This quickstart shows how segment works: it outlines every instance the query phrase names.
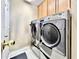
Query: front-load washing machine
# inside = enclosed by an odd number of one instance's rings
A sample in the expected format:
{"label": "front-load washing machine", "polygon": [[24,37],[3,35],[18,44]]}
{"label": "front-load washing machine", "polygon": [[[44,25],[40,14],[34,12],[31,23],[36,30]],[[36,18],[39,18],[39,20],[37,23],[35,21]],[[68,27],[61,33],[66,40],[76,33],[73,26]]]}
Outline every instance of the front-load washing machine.
{"label": "front-load washing machine", "polygon": [[[66,59],[70,58],[70,32],[71,34],[70,27],[71,27],[70,24],[70,19],[71,17],[69,11],[65,11],[67,12],[64,12],[56,14],[50,16],[44,17],[40,19],[32,21],[31,24],[31,29],[33,40],[32,41],[33,45],[37,47],[50,59],[51,58],[52,59],[52,58],[51,57],[51,56],[55,57],[53,59],[55,59],[59,58],[62,59],[66,58]],[[60,55],[64,56],[62,57],[64,58],[60,58],[60,57],[56,55],[57,56],[53,56],[53,54],[56,54],[52,52],[54,51]]]}

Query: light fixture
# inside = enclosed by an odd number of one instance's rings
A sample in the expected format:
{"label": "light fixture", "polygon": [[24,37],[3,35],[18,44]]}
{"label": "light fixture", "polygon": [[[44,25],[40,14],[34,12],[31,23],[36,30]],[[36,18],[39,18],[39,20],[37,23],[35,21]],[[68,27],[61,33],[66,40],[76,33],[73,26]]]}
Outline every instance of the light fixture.
{"label": "light fixture", "polygon": [[24,1],[36,6],[40,5],[44,0],[24,0]]}
{"label": "light fixture", "polygon": [[27,0],[25,1],[31,2],[34,0]]}

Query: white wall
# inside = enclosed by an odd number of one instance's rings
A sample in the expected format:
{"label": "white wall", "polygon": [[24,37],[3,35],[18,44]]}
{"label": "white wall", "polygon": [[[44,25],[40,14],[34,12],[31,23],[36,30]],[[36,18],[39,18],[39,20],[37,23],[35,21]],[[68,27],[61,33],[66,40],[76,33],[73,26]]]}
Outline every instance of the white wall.
{"label": "white wall", "polygon": [[34,6],[24,2],[24,0],[11,0],[11,22],[10,27],[11,25],[11,32],[10,30],[11,34],[11,39],[15,40],[15,45],[11,47],[11,51],[19,49],[26,46],[30,46],[31,42],[31,36],[30,29],[30,25],[29,25],[31,21],[32,20],[36,19],[37,16],[36,13],[37,15],[36,11],[36,7],[34,7]]}
{"label": "white wall", "polygon": [[72,52],[71,57],[73,59],[77,59],[77,0],[71,0],[71,7],[72,19],[72,38],[71,36],[72,40],[72,43],[71,48],[72,46],[71,54]]}

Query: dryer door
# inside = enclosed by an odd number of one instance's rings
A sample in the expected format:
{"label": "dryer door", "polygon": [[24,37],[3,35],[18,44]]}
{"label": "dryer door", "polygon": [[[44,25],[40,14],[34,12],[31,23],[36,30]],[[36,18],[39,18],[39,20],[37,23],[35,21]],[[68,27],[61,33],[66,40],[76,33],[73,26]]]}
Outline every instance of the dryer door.
{"label": "dryer door", "polygon": [[60,43],[61,37],[59,29],[52,23],[47,23],[43,25],[42,30],[42,34],[41,38],[44,44],[49,47],[54,47],[58,45]]}

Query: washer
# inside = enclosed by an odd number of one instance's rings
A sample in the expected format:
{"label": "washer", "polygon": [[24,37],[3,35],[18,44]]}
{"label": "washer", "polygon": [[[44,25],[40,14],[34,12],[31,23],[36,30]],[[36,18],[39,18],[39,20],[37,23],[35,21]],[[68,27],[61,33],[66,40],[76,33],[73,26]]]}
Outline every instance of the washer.
{"label": "washer", "polygon": [[[35,20],[31,22],[33,23],[30,24],[35,24],[35,30],[36,28],[37,30],[38,31],[34,31],[33,27],[34,28],[33,26],[31,26],[32,30],[31,28],[32,32],[32,36],[37,38],[33,38],[37,40],[34,40],[36,42],[40,42],[39,48],[50,58],[50,56],[53,48],[54,50],[54,48],[59,51],[60,51],[62,55],[68,58],[70,57],[67,55],[70,55],[70,15],[69,11],[65,11],[65,12],[55,14],[50,16],[44,17],[36,21]],[[37,47],[38,44],[39,43],[35,43]],[[37,27],[36,25],[37,23],[38,25]],[[50,53],[48,52],[50,49]],[[36,34],[38,35],[33,35]],[[36,39],[38,38],[39,40]]]}

